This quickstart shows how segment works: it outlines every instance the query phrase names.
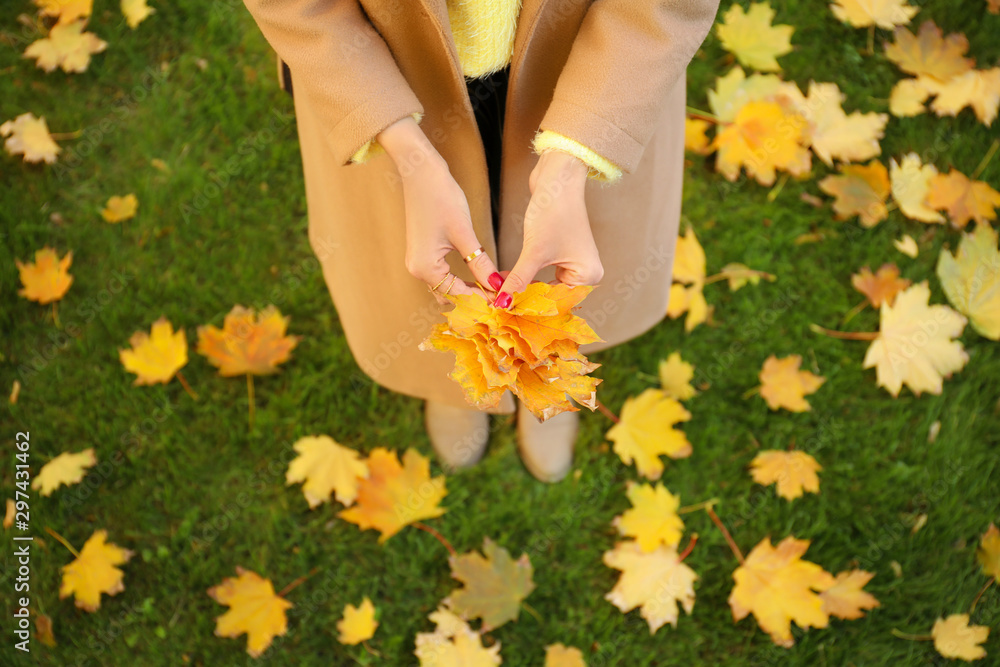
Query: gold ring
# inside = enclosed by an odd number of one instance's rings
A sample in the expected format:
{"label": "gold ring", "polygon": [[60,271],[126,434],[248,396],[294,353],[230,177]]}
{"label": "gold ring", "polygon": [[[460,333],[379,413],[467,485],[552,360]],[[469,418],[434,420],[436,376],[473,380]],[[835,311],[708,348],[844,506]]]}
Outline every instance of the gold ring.
{"label": "gold ring", "polygon": [[433,287],[428,290],[431,292],[435,292],[439,286],[443,283],[450,273],[446,273],[446,275]]}
{"label": "gold ring", "polygon": [[450,290],[452,287],[457,277],[456,275],[453,275],[452,279],[444,293],[445,295],[449,294]]}
{"label": "gold ring", "polygon": [[464,260],[467,264],[480,255],[484,253],[484,249],[481,245],[479,248],[470,254],[465,257],[464,256]]}

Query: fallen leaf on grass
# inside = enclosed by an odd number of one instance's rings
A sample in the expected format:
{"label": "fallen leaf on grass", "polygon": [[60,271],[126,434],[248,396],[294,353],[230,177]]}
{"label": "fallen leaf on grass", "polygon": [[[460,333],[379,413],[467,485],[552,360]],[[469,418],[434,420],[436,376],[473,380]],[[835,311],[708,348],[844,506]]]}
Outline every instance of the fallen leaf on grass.
{"label": "fallen leaf on grass", "polygon": [[149,335],[143,331],[136,331],[129,340],[132,349],[118,348],[119,358],[126,371],[137,374],[133,384],[137,386],[169,382],[188,361],[187,350],[187,341],[183,328],[174,333],[172,325],[164,315],[153,322]]}
{"label": "fallen leaf on grass", "polygon": [[567,647],[560,643],[556,643],[545,647],[546,648],[545,661],[542,667],[586,667],[582,652],[577,647]]}
{"label": "fallen leaf on grass", "polygon": [[[735,181],[739,175],[741,168],[761,185],[770,186],[774,184],[777,170],[786,171],[794,176],[804,176],[810,171],[811,161],[804,133],[804,125],[797,112],[788,110],[777,102],[769,101],[751,101],[739,108],[732,123],[719,128],[710,148],[717,151],[716,162],[717,170],[730,181]],[[768,150],[761,151],[760,146],[767,146]]]}
{"label": "fallen leaf on grass", "polygon": [[634,538],[637,545],[645,553],[652,552],[661,546],[676,547],[680,541],[685,527],[677,512],[680,505],[679,497],[672,494],[659,482],[655,487],[648,484],[639,484],[629,481],[626,494],[633,507],[613,519],[612,524],[621,535]]}
{"label": "fallen leaf on grass", "polygon": [[286,610],[294,606],[291,602],[275,594],[271,580],[262,577],[256,573],[236,565],[237,577],[227,577],[221,583],[208,589],[207,594],[218,603],[231,607],[228,611],[216,618],[215,636],[235,638],[242,634],[247,633],[247,653],[256,659],[269,647],[274,637],[284,635],[287,630]]}
{"label": "fallen leaf on grass", "polygon": [[625,613],[640,606],[640,614],[647,622],[652,636],[664,624],[669,623],[676,628],[680,607],[688,614],[692,613],[695,600],[693,585],[699,576],[681,560],[673,547],[661,546],[651,552],[644,552],[635,541],[618,542],[613,549],[604,553],[602,562],[609,567],[623,571],[619,580],[605,598]]}
{"label": "fallen leaf on grass", "polygon": [[485,536],[482,554],[474,551],[449,558],[452,576],[463,583],[464,587],[454,591],[443,601],[449,608],[467,619],[482,618],[481,631],[489,631],[518,618],[522,601],[534,590],[533,569],[527,554],[523,554],[515,561],[507,550]]}
{"label": "fallen leaf on grass", "polygon": [[801,451],[766,450],[756,455],[750,465],[752,479],[759,484],[764,485],[776,484],[776,494],[790,501],[802,496],[804,492],[819,493],[819,479],[817,473],[823,469],[812,456]]}
{"label": "fallen leaf on grass", "polygon": [[360,606],[356,607],[350,603],[345,606],[342,619],[337,622],[338,640],[341,644],[350,645],[355,645],[371,638],[374,634],[379,624],[375,619],[375,607],[369,598],[365,596]]}
{"label": "fallen leaf on grass", "polygon": [[989,634],[988,626],[970,625],[969,614],[953,614],[945,618],[939,618],[935,621],[932,632],[935,648],[942,657],[961,659],[967,661],[978,660],[986,656],[986,651],[980,644],[986,641]]}
{"label": "fallen leaf on grass", "polygon": [[32,481],[31,488],[37,490],[41,496],[48,496],[61,485],[70,486],[80,482],[86,473],[86,469],[96,464],[96,457],[93,446],[77,453],[63,452],[46,463]]}
{"label": "fallen leaf on grass", "polygon": [[781,359],[772,354],[765,361],[759,374],[760,386],[760,394],[771,410],[786,409],[793,412],[802,412],[812,410],[810,405],[803,396],[816,392],[825,381],[824,377],[817,376],[809,371],[799,370],[802,360],[801,356],[793,354]]}
{"label": "fallen leaf on grass", "polygon": [[787,25],[772,25],[775,12],[767,2],[753,3],[746,14],[740,5],[734,4],[723,14],[722,20],[716,27],[716,31],[723,48],[733,53],[742,65],[763,71],[778,71],[782,69],[775,58],[788,53],[792,50],[790,39],[794,31],[794,27]]}
{"label": "fallen leaf on grass", "polygon": [[1000,341],[1000,253],[997,233],[988,223],[978,223],[972,234],[962,234],[955,256],[943,249],[939,257],[936,271],[947,299],[957,310],[968,317],[974,329],[986,338]]}
{"label": "fallen leaf on grass", "polygon": [[971,220],[984,224],[997,218],[995,207],[1000,206],[1000,193],[985,182],[971,180],[960,172],[953,170],[946,175],[937,173],[931,180],[926,202],[930,208],[946,211],[953,227],[961,229]]}
{"label": "fallen leaf on grass", "polygon": [[15,264],[18,269],[23,288],[18,290],[18,294],[29,300],[47,304],[61,299],[69,288],[73,281],[73,277],[67,272],[72,262],[72,251],[69,251],[60,259],[54,249],[47,246],[35,251],[35,262],[23,263],[15,257]]}
{"label": "fallen leaf on grass", "polygon": [[945,37],[939,27],[932,20],[926,20],[920,27],[916,36],[905,27],[897,27],[893,32],[894,42],[885,44],[885,56],[903,71],[916,76],[925,76],[944,82],[972,70],[975,64],[974,59],[963,57],[970,46],[965,35],[958,33],[953,33]]}
{"label": "fallen leaf on grass", "polygon": [[35,5],[40,8],[39,13],[45,16],[58,17],[58,23],[65,24],[73,21],[79,18],[89,18],[92,12],[93,0],[33,0]]}
{"label": "fallen leaf on grass", "polygon": [[92,33],[83,31],[86,23],[82,20],[67,24],[58,24],[52,28],[48,36],[32,43],[24,50],[24,57],[36,59],[36,66],[49,73],[59,67],[66,73],[82,73],[88,68],[92,54],[100,53],[106,49],[107,43]]}
{"label": "fallen leaf on grass", "polygon": [[818,83],[811,80],[806,98],[799,103],[798,110],[809,123],[803,135],[804,141],[826,165],[832,165],[834,160],[852,162],[870,159],[881,153],[880,141],[889,118],[888,114],[871,112],[854,112],[847,114],[841,106],[846,97],[835,83]]}
{"label": "fallen leaf on grass", "polygon": [[893,241],[893,245],[899,252],[915,259],[920,251],[915,240],[909,234],[904,234],[901,238]]}
{"label": "fallen leaf on grass", "polygon": [[437,626],[434,633],[417,633],[415,640],[415,654],[418,658],[420,667],[492,667],[503,663],[499,652],[502,645],[499,641],[489,648],[483,648],[480,635],[472,630],[465,621],[444,607],[439,607],[437,611],[431,613],[429,617]]}
{"label": "fallen leaf on grass", "polygon": [[156,9],[150,8],[147,4],[147,0],[121,0],[120,7],[123,14],[126,18],[127,23],[131,29],[135,29],[140,23],[154,13]]}
{"label": "fallen leaf on grass", "polygon": [[124,196],[111,196],[108,200],[105,207],[102,211],[102,217],[109,223],[117,223],[134,217],[137,211],[138,203],[137,197],[132,192]]}
{"label": "fallen leaf on grass", "polygon": [[57,154],[62,150],[51,137],[44,117],[36,118],[31,112],[27,112],[3,123],[0,127],[0,136],[7,137],[5,141],[5,148],[10,155],[22,154],[25,162],[35,163],[40,162],[55,163]]}
{"label": "fallen leaf on grass", "polygon": [[616,424],[606,433],[606,437],[614,443],[613,450],[627,466],[634,463],[640,475],[652,480],[659,480],[664,468],[660,455],[676,459],[688,457],[692,452],[692,448],[684,433],[674,427],[678,422],[690,420],[691,414],[677,400],[669,397],[662,390],[646,389],[639,396],[627,398],[621,411],[620,422]]}
{"label": "fallen leaf on grass", "polygon": [[864,27],[875,26],[886,29],[892,29],[895,25],[907,24],[918,11],[918,8],[906,4],[906,0],[836,0],[830,7],[835,16],[841,21],[855,27]]}
{"label": "fallen leaf on grass", "polygon": [[899,277],[899,269],[895,264],[887,263],[880,267],[874,275],[868,266],[863,268],[856,274],[852,274],[851,279],[852,286],[858,291],[865,295],[871,305],[876,308],[880,307],[883,302],[892,305],[897,294],[911,284],[911,280]]}
{"label": "fallen leaf on grass", "polygon": [[60,567],[63,574],[59,594],[59,600],[73,594],[75,606],[89,612],[95,612],[100,608],[101,594],[114,595],[124,590],[123,580],[124,572],[116,566],[127,562],[136,552],[106,541],[107,531],[99,528],[87,540],[76,559],[67,565]]}
{"label": "fallen leaf on grass", "polygon": [[835,197],[833,208],[838,218],[843,220],[857,215],[861,224],[868,229],[887,217],[888,211],[885,202],[891,191],[888,171],[883,164],[877,161],[873,161],[866,165],[855,165],[849,164],[841,165],[839,175],[831,175],[826,177],[817,184],[824,193]]}
{"label": "fallen leaf on grass", "polygon": [[225,317],[222,330],[210,324],[197,327],[198,342],[197,351],[208,359],[211,364],[219,369],[219,375],[226,377],[248,374],[265,375],[278,372],[277,365],[288,360],[291,352],[300,340],[301,336],[285,335],[290,317],[282,315],[275,305],[269,305],[258,313],[253,309],[236,304]]}
{"label": "fallen leaf on grass", "polygon": [[863,611],[879,607],[881,603],[872,595],[862,590],[865,585],[874,577],[874,573],[860,570],[838,572],[834,585],[820,593],[823,604],[824,613],[846,620],[853,620],[865,616]]}
{"label": "fallen leaf on grass", "polygon": [[926,392],[937,395],[942,391],[943,378],[963,369],[969,358],[960,341],[951,340],[960,336],[967,321],[965,317],[945,305],[928,305],[930,292],[927,280],[910,287],[898,294],[893,305],[882,303],[880,310],[880,332],[868,349],[863,362],[863,368],[876,367],[877,384],[887,389],[895,398],[904,383],[917,395]]}
{"label": "fallen leaf on grass", "polygon": [[675,351],[669,355],[667,359],[659,362],[658,372],[662,388],[665,394],[680,401],[692,398],[698,393],[691,384],[694,374],[694,369],[691,364],[683,361],[679,352]]}
{"label": "fallen leaf on grass", "polygon": [[911,152],[903,157],[899,164],[894,158],[890,158],[890,175],[892,195],[899,206],[900,211],[908,218],[927,223],[944,223],[944,217],[925,203],[930,189],[931,180],[938,174],[937,170],[932,164],[922,165],[919,155]]}
{"label": "fallen leaf on grass", "polygon": [[368,477],[360,481],[355,505],[339,512],[338,516],[349,522],[356,524],[362,529],[374,528],[380,532],[379,544],[383,543],[405,526],[417,521],[442,515],[447,510],[438,504],[447,493],[444,475],[430,479],[429,460],[410,447],[404,452],[401,465],[396,453],[377,446],[371,452],[366,462],[369,473]]}
{"label": "fallen leaf on grass", "polygon": [[982,565],[983,573],[994,578],[1000,583],[1000,531],[995,524],[991,523],[987,530],[982,537],[976,554],[978,562]]}
{"label": "fallen leaf on grass", "polygon": [[286,474],[286,485],[305,481],[302,490],[311,510],[329,500],[334,493],[337,500],[346,506],[351,506],[356,499],[361,481],[369,476],[368,466],[360,457],[358,451],[341,445],[326,435],[302,437],[294,443],[293,449],[300,454],[290,462]]}
{"label": "fallen leaf on grass", "polygon": [[706,131],[711,125],[710,121],[699,119],[685,118],[685,149],[698,154],[704,154],[709,152],[709,140],[706,135]]}

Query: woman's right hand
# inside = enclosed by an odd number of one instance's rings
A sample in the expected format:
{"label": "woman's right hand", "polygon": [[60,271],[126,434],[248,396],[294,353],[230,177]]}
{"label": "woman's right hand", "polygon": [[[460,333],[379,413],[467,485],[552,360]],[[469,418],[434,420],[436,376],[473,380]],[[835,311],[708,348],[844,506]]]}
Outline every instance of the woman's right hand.
{"label": "woman's right hand", "polygon": [[[396,165],[403,186],[406,232],[406,269],[415,277],[428,284],[429,289],[437,286],[434,297],[441,303],[446,303],[440,294],[481,294],[478,290],[452,274],[445,257],[454,250],[463,258],[481,246],[474,232],[469,206],[464,193],[452,176],[446,162],[430,142],[412,117],[408,116],[391,125],[377,135],[376,139]],[[484,251],[469,263],[470,269],[481,286],[494,292],[504,283],[492,260]],[[492,302],[492,294],[486,293],[484,297]]]}

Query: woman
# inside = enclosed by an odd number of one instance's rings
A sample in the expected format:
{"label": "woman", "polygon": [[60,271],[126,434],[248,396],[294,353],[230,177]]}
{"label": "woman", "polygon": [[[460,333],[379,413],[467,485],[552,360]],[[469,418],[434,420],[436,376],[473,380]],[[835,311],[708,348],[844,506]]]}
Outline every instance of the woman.
{"label": "woman", "polygon": [[[310,243],[319,260],[351,350],[363,371],[384,387],[426,400],[425,423],[434,449],[447,467],[475,464],[483,453],[489,434],[488,414],[469,408],[458,384],[449,378],[453,356],[417,350],[433,325],[443,321],[443,294],[474,294],[481,284],[496,307],[503,307],[532,280],[559,281],[572,285],[597,285],[579,312],[606,342],[583,347],[584,354],[619,344],[648,330],[665,316],[681,201],[686,67],[715,20],[716,0],[244,0],[260,29],[290,71],[305,175]],[[579,413],[563,413],[540,424],[525,408],[518,407],[518,443],[523,462],[537,479],[556,482],[570,470]],[[514,400],[508,392],[496,412],[512,413]]]}

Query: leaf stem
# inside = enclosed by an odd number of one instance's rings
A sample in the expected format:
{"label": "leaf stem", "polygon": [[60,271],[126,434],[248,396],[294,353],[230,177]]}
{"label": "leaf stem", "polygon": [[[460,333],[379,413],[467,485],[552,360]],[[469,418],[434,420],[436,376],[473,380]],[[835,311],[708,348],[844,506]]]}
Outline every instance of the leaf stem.
{"label": "leaf stem", "polygon": [[370,654],[380,658],[382,657],[380,653],[376,650],[369,646],[367,640],[362,642],[363,648]]}
{"label": "leaf stem", "polygon": [[690,539],[688,546],[679,554],[678,558],[679,558],[678,562],[683,562],[686,558],[692,552],[699,537],[697,533],[693,533]]}
{"label": "leaf stem", "polygon": [[193,400],[198,401],[198,396],[193,390],[188,383],[180,371],[177,371],[176,375],[179,381],[182,385],[186,392],[191,396]]}
{"label": "leaf stem", "polygon": [[744,400],[746,400],[759,393],[761,386],[756,386],[743,394],[741,398]]}
{"label": "leaf stem", "polygon": [[854,307],[849,311],[841,321],[841,325],[845,325],[854,317],[867,307],[868,303],[867,298],[860,303]]}
{"label": "leaf stem", "polygon": [[783,173],[778,182],[768,193],[766,198],[768,202],[773,202],[780,194],[787,182],[789,177],[787,173]]}
{"label": "leaf stem", "polygon": [[255,410],[254,407],[255,402],[254,397],[254,390],[253,375],[247,372],[248,407],[248,418],[249,430],[253,431]]}
{"label": "leaf stem", "polygon": [[601,413],[610,419],[615,423],[619,423],[620,419],[612,412],[599,400],[594,399],[596,400],[597,408]]}
{"label": "leaf stem", "polygon": [[712,507],[707,507],[706,510],[715,525],[719,528],[727,542],[730,549],[741,565],[745,562],[745,558],[729,532],[719,518]]}
{"label": "leaf stem", "polygon": [[987,582],[981,589],[973,601],[968,612],[971,617],[979,600],[986,591],[996,580],[991,577]]}
{"label": "leaf stem", "polygon": [[868,341],[872,341],[878,338],[880,332],[844,332],[828,329],[815,324],[810,324],[808,328],[815,333],[831,337],[845,340]]}
{"label": "leaf stem", "polygon": [[320,569],[317,565],[305,575],[301,576],[294,580],[284,587],[281,591],[276,594],[280,597],[285,597],[286,594],[301,584],[310,577],[314,575]]}
{"label": "leaf stem", "polygon": [[57,305],[58,301],[52,301],[52,312],[54,323],[57,328],[62,328],[58,317]]}
{"label": "leaf stem", "polygon": [[993,142],[983,159],[969,178],[973,181],[977,180],[994,156],[1000,146],[1000,139]]}
{"label": "leaf stem", "polygon": [[449,552],[452,557],[456,557],[457,553],[454,548],[442,534],[433,528],[419,521],[411,524],[416,528],[427,532],[436,538]]}
{"label": "leaf stem", "polygon": [[715,124],[722,125],[728,125],[729,123],[710,113],[688,106],[686,108],[686,115],[691,118],[702,120]]}
{"label": "leaf stem", "polygon": [[719,502],[719,498],[713,498],[693,505],[682,507],[677,510],[677,514],[685,514],[712,507]]}
{"label": "leaf stem", "polygon": [[737,269],[735,270],[723,271],[708,277],[704,279],[703,284],[709,284],[731,278],[752,278],[757,277],[771,281],[776,280],[776,276],[767,272],[751,269]]}
{"label": "leaf stem", "polygon": [[928,641],[933,639],[933,635],[916,635],[912,634],[904,633],[893,627],[890,633],[899,638],[914,641]]}
{"label": "leaf stem", "polygon": [[537,610],[536,610],[527,603],[522,601],[521,606],[540,623],[544,625],[544,620]]}
{"label": "leaf stem", "polygon": [[83,129],[80,129],[72,132],[60,133],[50,133],[50,137],[54,140],[65,140],[78,138],[82,135]]}
{"label": "leaf stem", "polygon": [[55,531],[48,526],[45,526],[45,530],[50,534],[68,549],[72,554],[78,558],[81,557],[79,553],[68,541]]}

